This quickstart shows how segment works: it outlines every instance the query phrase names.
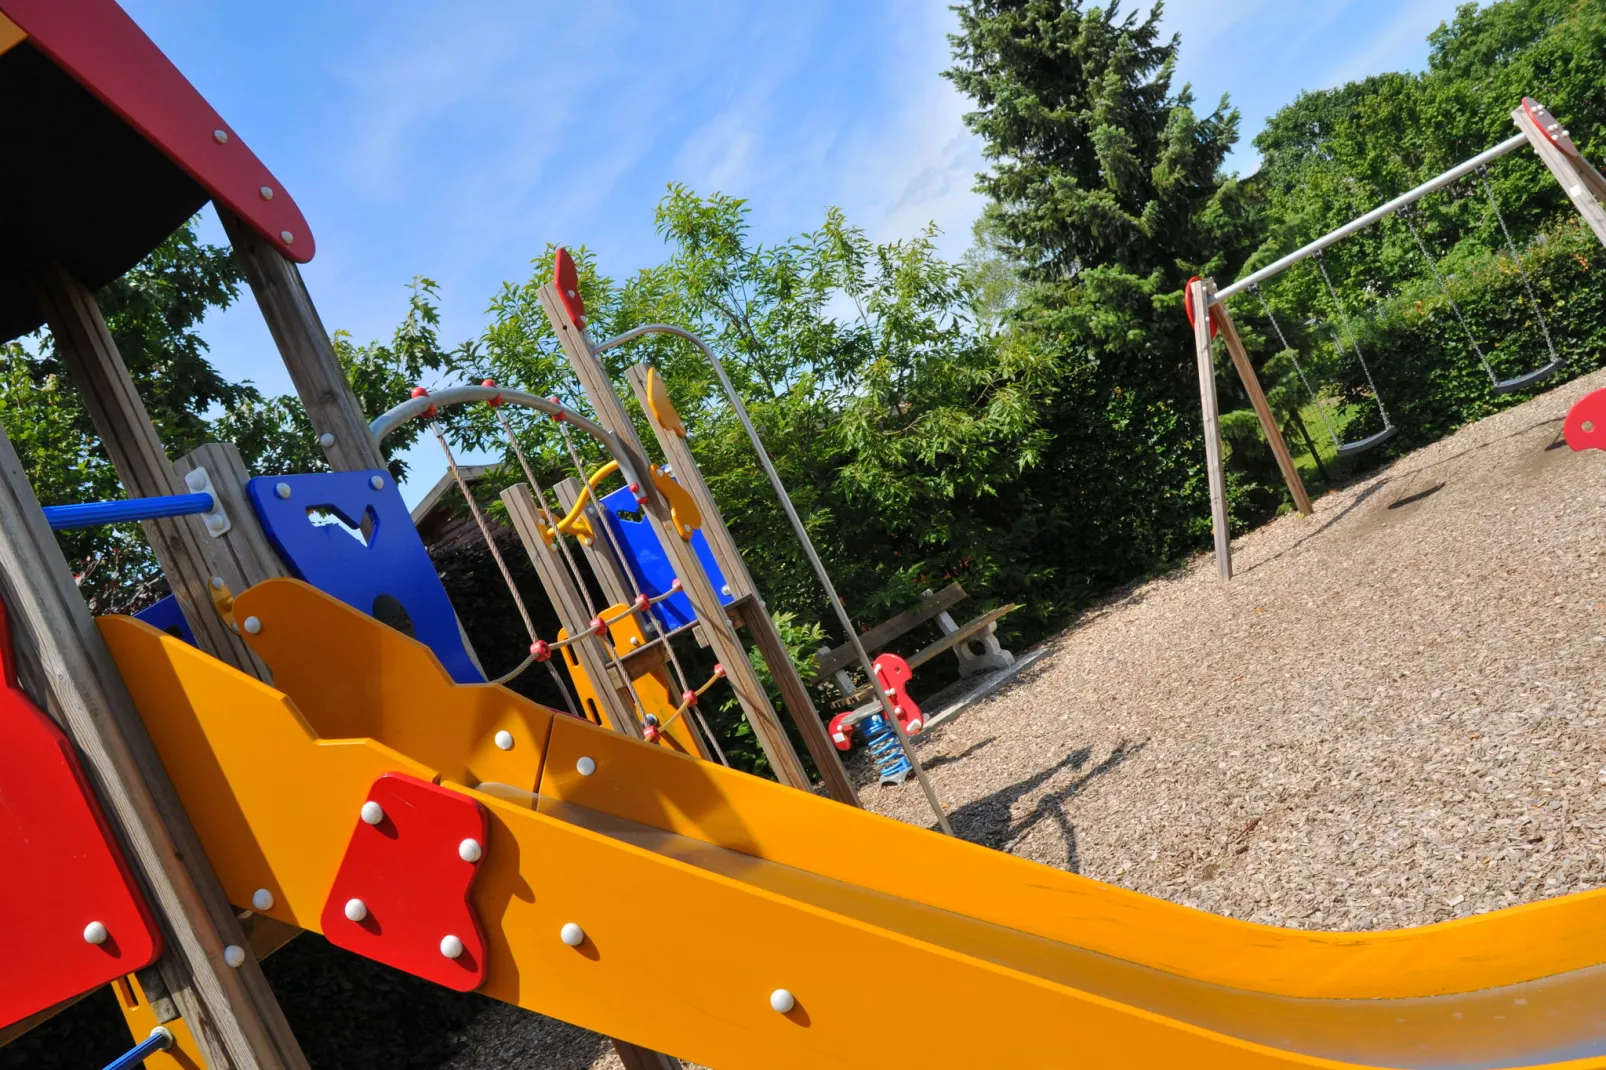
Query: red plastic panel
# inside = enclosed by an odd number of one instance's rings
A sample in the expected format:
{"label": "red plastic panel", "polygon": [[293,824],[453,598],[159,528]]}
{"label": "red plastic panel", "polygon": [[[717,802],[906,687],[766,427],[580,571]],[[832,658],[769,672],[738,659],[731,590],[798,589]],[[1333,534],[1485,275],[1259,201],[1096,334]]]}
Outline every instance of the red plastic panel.
{"label": "red plastic panel", "polygon": [[159,932],[65,735],[18,687],[5,609],[0,605],[0,839],[0,1028],[152,963],[162,947]]}
{"label": "red plastic panel", "polygon": [[[366,801],[381,808],[376,824],[367,803],[362,814],[352,815],[357,824],[320,918],[324,936],[338,946],[459,991],[470,991],[485,981],[486,945],[483,930],[468,898],[488,841],[488,816],[482,805],[467,796],[404,774],[392,773],[376,779]],[[447,946],[455,936],[457,957],[448,957]]]}
{"label": "red plastic panel", "polygon": [[893,712],[909,736],[917,734],[923,729],[923,714],[907,692],[906,685],[912,678],[912,670],[904,659],[894,654],[887,653],[879,656],[873,661],[881,686],[893,696],[894,704]]}
{"label": "red plastic panel", "polygon": [[562,301],[571,319],[582,328],[586,325],[584,300],[580,295],[576,265],[565,248],[559,247],[555,255],[554,274],[554,283],[558,290]]}
{"label": "red plastic panel", "polygon": [[[1185,313],[1188,322],[1192,327],[1195,322],[1195,313],[1191,293],[1193,284],[1202,280],[1200,276],[1192,276],[1185,285],[1183,293]],[[1210,335],[1213,339],[1219,332],[1219,326],[1213,314],[1210,319]]]}
{"label": "red plastic panel", "polygon": [[283,254],[300,263],[313,258],[315,241],[298,207],[264,165],[114,0],[0,0],[0,10],[30,36],[29,41],[191,176],[219,202],[226,205]]}
{"label": "red plastic panel", "polygon": [[1599,389],[1586,395],[1573,405],[1565,419],[1563,431],[1566,442],[1575,451],[1590,449],[1606,449],[1606,389]]}
{"label": "red plastic panel", "polygon": [[1524,97],[1522,101],[1522,107],[1534,121],[1543,135],[1553,144],[1569,156],[1579,157],[1579,150],[1566,131],[1547,109],[1530,98]]}

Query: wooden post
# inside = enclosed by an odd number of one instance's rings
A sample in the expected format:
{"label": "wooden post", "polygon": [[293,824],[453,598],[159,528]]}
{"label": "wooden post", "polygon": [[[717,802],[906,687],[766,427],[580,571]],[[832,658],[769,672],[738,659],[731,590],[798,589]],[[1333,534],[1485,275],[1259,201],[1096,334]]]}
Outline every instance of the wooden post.
{"label": "wooden post", "polygon": [[[130,498],[188,493],[166,454],[92,294],[87,288],[57,263],[44,265],[37,279],[36,296],[47,319],[58,352],[82,394],[97,430]],[[145,534],[182,608],[200,649],[263,680],[268,678],[267,670],[217,612],[212,603],[212,582],[223,554],[214,550],[215,542],[197,516],[143,522]]]}
{"label": "wooden post", "polygon": [[222,205],[215,206],[266,322],[308,414],[328,463],[336,472],[385,468],[383,456],[369,429],[360,404],[336,358],[330,337],[322,324],[297,267]]}
{"label": "wooden post", "polygon": [[[529,558],[564,627],[571,636],[586,633],[590,617],[582,595],[560,557],[561,552],[556,545],[549,547],[542,536],[541,510],[528,485],[520,483],[503,490],[501,497]],[[603,648],[606,639],[587,640],[574,643],[571,648],[605,709],[598,711],[616,730],[639,739],[642,734],[628,692],[628,682],[618,679]]]}
{"label": "wooden post", "polygon": [[[1560,184],[1570,200],[1600,241],[1606,246],[1606,208],[1601,203],[1606,197],[1606,180],[1595,167],[1580,155],[1564,131],[1557,131],[1561,135],[1553,141],[1551,134],[1542,128],[1525,106],[1519,105],[1511,114],[1515,123]],[[1573,149],[1566,152],[1562,146]]]}
{"label": "wooden post", "polygon": [[[807,791],[812,789],[807,773],[779,720],[690,543],[675,531],[666,500],[651,486],[642,488],[648,499],[644,509],[674,567],[712,649],[725,670],[726,679],[738,699],[760,745],[781,783]],[[613,432],[644,461],[646,454],[605,369],[592,350],[582,328],[571,319],[555,286],[549,282],[540,290],[540,300],[602,426]]]}
{"label": "wooden post", "polygon": [[[606,601],[610,604],[628,604],[634,600],[636,586],[623,563],[619,561],[605,532],[599,505],[594,501],[585,508],[585,515],[597,536],[591,544],[587,545],[577,540],[582,556],[593,571]],[[578,478],[570,477],[555,484],[553,488],[563,508],[571,510],[579,499],[583,485]]]}
{"label": "wooden post", "polygon": [[163,926],[167,946],[158,969],[212,1070],[302,1070],[308,1065],[254,958],[235,969],[224,964],[224,946],[246,944],[244,935],[79,592],[8,438],[0,431],[0,595],[8,607],[22,684],[32,697],[59,722],[84,759],[86,771]]}
{"label": "wooden post", "polygon": [[[1250,360],[1225,304],[1211,306],[1211,313],[1249,398],[1295,504],[1302,515],[1309,516],[1313,511],[1309,495],[1297,470],[1280,429],[1272,413]],[[1207,299],[1213,299],[1215,288],[1212,281],[1205,280]]]}
{"label": "wooden post", "polygon": [[1187,296],[1192,308],[1197,364],[1200,387],[1205,453],[1211,504],[1215,553],[1221,580],[1229,580],[1232,576],[1230,533],[1227,508],[1210,326],[1211,320],[1206,283],[1202,280],[1193,280],[1188,285]]}
{"label": "wooden post", "polygon": [[740,609],[741,622],[754,641],[779,690],[784,703],[833,799],[855,806],[862,805],[790,655],[762,599],[685,438],[659,424],[653,417],[647,394],[647,368],[642,364],[627,369],[627,377],[675,478],[688,490],[703,517],[703,530],[713,554]]}

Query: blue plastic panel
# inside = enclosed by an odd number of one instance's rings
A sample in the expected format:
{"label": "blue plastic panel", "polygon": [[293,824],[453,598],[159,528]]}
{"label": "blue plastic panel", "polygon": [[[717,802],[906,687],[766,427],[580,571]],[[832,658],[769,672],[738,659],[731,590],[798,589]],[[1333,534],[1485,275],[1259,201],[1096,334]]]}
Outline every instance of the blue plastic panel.
{"label": "blue plastic panel", "polygon": [[[294,576],[429,645],[455,682],[476,683],[486,680],[464,647],[453,608],[393,479],[383,470],[256,477],[247,484],[249,498],[271,542]],[[328,511],[344,523],[313,522],[308,510]],[[357,536],[365,514],[373,520],[366,544]],[[288,488],[288,497],[280,494],[279,487]]]}
{"label": "blue plastic panel", "polygon": [[[628,488],[621,488],[601,498],[601,512],[617,538],[627,566],[640,592],[654,598],[670,590],[675,576],[674,567],[647,519],[631,520],[619,514],[636,514],[641,508]],[[662,630],[672,630],[695,622],[695,613],[686,595],[678,592],[654,606],[652,611]],[[727,605],[735,600],[726,590],[726,580],[718,566],[703,532],[699,529],[693,532],[692,545],[722,604]]]}
{"label": "blue plastic panel", "polygon": [[196,645],[193,633],[183,614],[176,596],[171,594],[146,609],[136,614],[136,618],[160,630],[178,635],[192,645]]}

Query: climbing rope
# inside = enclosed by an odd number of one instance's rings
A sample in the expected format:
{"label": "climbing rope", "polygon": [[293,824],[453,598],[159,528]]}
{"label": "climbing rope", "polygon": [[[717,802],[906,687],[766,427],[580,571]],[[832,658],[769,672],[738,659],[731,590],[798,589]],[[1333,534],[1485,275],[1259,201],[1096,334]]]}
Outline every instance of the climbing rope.
{"label": "climbing rope", "polygon": [[[683,714],[690,710],[695,710],[698,705],[698,700],[719,680],[725,678],[725,671],[722,664],[716,663],[711,675],[705,683],[694,691],[688,690],[683,691],[680,704],[668,719],[658,729],[659,733],[665,731]],[[652,738],[657,739],[656,733]]]}
{"label": "climbing rope", "polygon": [[1384,426],[1385,431],[1392,430],[1392,424],[1350,323],[1343,305],[1328,273],[1322,251],[1316,251],[1314,257],[1325,285],[1336,310],[1344,332],[1348,338],[1367,381]]}
{"label": "climbing rope", "polygon": [[1275,331],[1282,346],[1282,351],[1288,352],[1299,379],[1310,397],[1320,419],[1328,433],[1336,449],[1340,448],[1341,443],[1335,427],[1330,420],[1319,396],[1312,386],[1297,355],[1297,351],[1289,342],[1263,293],[1258,283],[1250,287],[1257,298],[1266,317]]}

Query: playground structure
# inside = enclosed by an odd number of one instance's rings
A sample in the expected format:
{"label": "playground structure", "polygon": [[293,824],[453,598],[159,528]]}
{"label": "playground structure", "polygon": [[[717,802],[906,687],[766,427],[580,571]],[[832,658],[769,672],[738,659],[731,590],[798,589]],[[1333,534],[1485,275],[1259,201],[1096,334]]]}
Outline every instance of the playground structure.
{"label": "playground structure", "polygon": [[[450,988],[474,991],[614,1036],[627,1067],[669,1067],[685,1057],[724,1069],[883,1065],[886,1025],[873,1013],[888,974],[964,999],[969,1023],[900,1035],[901,1058],[928,1066],[1606,1067],[1606,1032],[1593,1008],[1606,988],[1606,892],[1589,892],[1420,929],[1340,934],[1278,929],[1205,914],[900,823],[812,794],[729,619],[738,615],[763,653],[765,615],[650,368],[631,375],[672,474],[649,460],[595,354],[631,336],[593,346],[562,262],[542,301],[598,418],[491,383],[417,395],[368,424],[344,381],[296,266],[312,256],[312,235],[289,196],[111,0],[0,0],[0,87],[37,110],[12,109],[0,140],[39,163],[28,188],[0,201],[0,338],[48,324],[132,499],[51,518],[64,525],[139,515],[175,591],[165,626],[122,616],[91,620],[9,441],[0,435],[0,601],[10,625],[0,736],[0,858],[7,862],[0,964],[0,1041],[101,984],[114,986],[138,1043],[116,1066],[306,1067],[257,962],[300,930]],[[431,420],[443,404],[519,404],[603,444],[650,531],[626,533],[585,492],[606,477],[583,466],[561,519],[531,475],[503,499],[565,622],[564,635],[531,638],[529,670],[560,655],[596,705],[570,714],[541,707],[483,678],[413,529],[378,444],[403,419]],[[95,304],[93,289],[124,271],[209,198],[213,199],[334,471],[250,476],[226,443],[169,462]],[[696,621],[782,780],[774,784],[708,761],[684,692],[675,700],[667,638]],[[70,154],[85,140],[120,165],[128,201],[78,203],[94,161]],[[613,606],[589,606],[569,559],[614,554]],[[1568,441],[1598,445],[1606,398],[1591,394]],[[897,673],[878,675],[860,641],[853,652],[895,714]],[[36,221],[80,218],[65,207],[102,214],[81,226],[43,232]],[[365,539],[310,521],[309,510],[331,512]],[[1208,336],[1208,284],[1197,285],[1197,326]],[[646,569],[650,532],[670,572]],[[809,707],[827,760],[835,750]]]}
{"label": "playground structure", "polygon": [[[1219,290],[1212,280],[1195,277],[1185,290],[1185,312],[1193,329],[1199,379],[1216,564],[1221,580],[1232,579],[1232,555],[1212,342],[1220,335],[1299,513],[1310,516],[1311,502],[1225,302],[1244,291],[1254,293],[1283,350],[1291,353],[1295,370],[1321,418],[1339,456],[1353,456],[1382,444],[1397,432],[1379,393],[1342,299],[1332,281],[1323,254],[1340,241],[1398,213],[1497,395],[1529,389],[1557,372],[1562,366],[1546,320],[1486,172],[1491,163],[1526,146],[1533,148],[1597,238],[1606,246],[1606,178],[1585,158],[1562,125],[1540,103],[1525,97],[1511,114],[1520,132]],[[1521,279],[1527,305],[1544,340],[1549,359],[1544,365],[1501,379],[1473,333],[1410,214],[1416,201],[1474,175]],[[1261,285],[1306,259],[1314,259],[1336,321],[1334,344],[1341,356],[1352,352],[1365,377],[1382,425],[1379,431],[1349,442],[1341,441],[1298,357],[1261,290]]]}

